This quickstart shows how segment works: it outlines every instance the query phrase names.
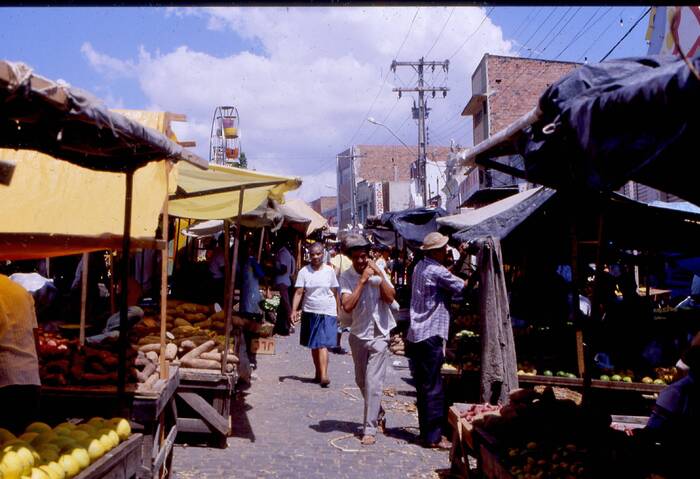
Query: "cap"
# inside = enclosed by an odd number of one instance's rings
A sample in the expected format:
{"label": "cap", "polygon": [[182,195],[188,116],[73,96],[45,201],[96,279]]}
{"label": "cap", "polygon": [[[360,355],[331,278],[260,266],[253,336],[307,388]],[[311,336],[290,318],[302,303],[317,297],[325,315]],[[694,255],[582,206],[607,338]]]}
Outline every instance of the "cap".
{"label": "cap", "polygon": [[352,249],[359,248],[365,248],[370,246],[369,242],[363,235],[356,233],[348,233],[344,238],[342,242],[342,249],[346,252]]}

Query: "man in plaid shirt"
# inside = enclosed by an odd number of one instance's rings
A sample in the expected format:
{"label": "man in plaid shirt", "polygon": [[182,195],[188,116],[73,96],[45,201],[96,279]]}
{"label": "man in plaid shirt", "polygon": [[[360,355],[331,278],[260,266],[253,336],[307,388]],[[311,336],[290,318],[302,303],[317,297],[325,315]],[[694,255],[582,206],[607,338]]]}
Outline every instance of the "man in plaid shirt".
{"label": "man in plaid shirt", "polygon": [[410,308],[410,326],[407,336],[407,353],[413,363],[412,373],[416,386],[420,433],[420,439],[425,447],[438,448],[449,448],[450,444],[442,435],[442,426],[444,422],[444,395],[440,371],[444,360],[444,341],[448,340],[449,316],[448,306],[451,296],[462,291],[467,282],[452,274],[443,264],[446,256],[448,237],[434,231],[425,237],[421,249],[424,253],[424,257],[415,267],[412,279],[412,294]]}

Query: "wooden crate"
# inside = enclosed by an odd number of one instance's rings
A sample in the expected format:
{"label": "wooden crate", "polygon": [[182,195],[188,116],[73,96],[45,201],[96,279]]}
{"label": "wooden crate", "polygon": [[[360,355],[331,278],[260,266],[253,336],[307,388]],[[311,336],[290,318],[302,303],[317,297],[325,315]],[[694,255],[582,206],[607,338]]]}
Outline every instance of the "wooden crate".
{"label": "wooden crate", "polygon": [[140,468],[142,464],[142,450],[143,436],[137,433],[131,435],[129,438],[107,453],[78,474],[74,479],[131,479],[137,477]]}
{"label": "wooden crate", "polygon": [[177,392],[178,410],[178,432],[192,434],[202,437],[209,446],[221,448],[227,448],[227,438],[231,430],[230,413],[230,404],[236,381],[235,373],[222,374],[218,371],[197,369],[189,369],[181,368],[180,385]]}

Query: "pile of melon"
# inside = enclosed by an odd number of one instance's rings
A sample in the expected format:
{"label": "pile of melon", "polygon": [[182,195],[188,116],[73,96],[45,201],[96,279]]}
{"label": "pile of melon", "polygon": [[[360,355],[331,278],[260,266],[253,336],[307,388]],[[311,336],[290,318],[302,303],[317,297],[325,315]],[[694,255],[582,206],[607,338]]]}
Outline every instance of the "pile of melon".
{"label": "pile of melon", "polygon": [[29,425],[24,433],[17,437],[5,429],[0,428],[0,479],[67,479],[75,476],[131,435],[131,428],[128,421],[122,418],[105,419],[97,417],[78,425],[67,422],[62,423],[53,428],[44,423],[36,422]]}

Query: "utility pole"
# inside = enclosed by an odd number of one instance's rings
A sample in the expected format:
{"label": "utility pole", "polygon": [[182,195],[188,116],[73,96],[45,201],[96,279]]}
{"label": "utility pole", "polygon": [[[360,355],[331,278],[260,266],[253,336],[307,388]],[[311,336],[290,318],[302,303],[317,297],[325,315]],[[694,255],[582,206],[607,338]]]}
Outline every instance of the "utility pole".
{"label": "utility pole", "polygon": [[[449,88],[442,86],[441,87],[425,86],[424,77],[424,68],[429,67],[434,71],[436,67],[441,67],[446,73],[449,68],[449,59],[441,62],[435,61],[425,61],[422,56],[418,61],[412,62],[404,62],[392,61],[391,68],[395,73],[397,66],[410,66],[418,73],[418,82],[416,86],[411,88],[394,88],[400,99],[403,92],[417,92],[419,98],[417,111],[418,127],[418,154],[417,167],[422,199],[424,207],[428,205],[427,190],[426,159],[426,141],[425,120],[428,115],[428,111],[424,96],[425,92],[431,92],[434,99],[436,92],[442,92],[443,98],[446,97]],[[414,107],[414,118],[416,112]]]}

